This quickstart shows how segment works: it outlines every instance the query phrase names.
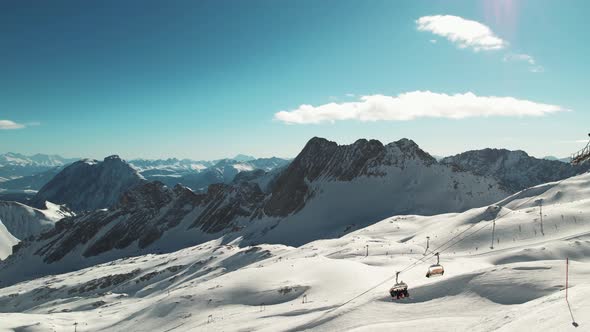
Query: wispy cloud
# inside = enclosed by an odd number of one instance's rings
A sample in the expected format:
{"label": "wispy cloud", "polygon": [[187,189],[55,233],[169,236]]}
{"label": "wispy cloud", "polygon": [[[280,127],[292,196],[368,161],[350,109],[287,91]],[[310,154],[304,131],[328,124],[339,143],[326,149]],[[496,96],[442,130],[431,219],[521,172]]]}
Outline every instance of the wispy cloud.
{"label": "wispy cloud", "polygon": [[13,121],[9,120],[0,120],[0,130],[10,130],[21,129],[27,127],[23,124],[17,123]]}
{"label": "wispy cloud", "polygon": [[527,62],[532,65],[535,65],[536,63],[535,59],[530,55],[526,54],[519,54],[511,53],[505,55],[503,60],[506,62],[513,61],[523,61]]}
{"label": "wispy cloud", "polygon": [[566,111],[562,106],[541,103],[509,97],[483,96],[478,96],[470,92],[452,95],[427,91],[412,91],[395,96],[377,95],[361,96],[358,102],[331,103],[315,106],[304,104],[293,110],[286,110],[278,112],[274,115],[274,119],[290,124],[314,124],[344,120],[371,121],[398,121],[411,120],[419,118],[441,118],[460,119],[472,117],[488,117],[497,116],[510,117],[541,116],[552,113]]}
{"label": "wispy cloud", "polygon": [[537,64],[537,63],[533,56],[529,55],[530,54],[518,53],[510,53],[505,55],[503,59],[505,63],[506,62],[525,62],[529,65],[529,71],[536,73],[544,72],[544,67]]}
{"label": "wispy cloud", "polygon": [[506,41],[497,36],[489,27],[479,22],[462,18],[462,17],[450,15],[437,15],[433,16],[424,16],[416,20],[417,29],[421,31],[427,31],[439,36],[444,37],[456,44],[461,48],[471,48],[476,51],[483,51],[503,49],[509,44]]}
{"label": "wispy cloud", "polygon": [[562,143],[569,143],[573,144],[588,143],[588,140],[586,139],[584,140],[561,140],[557,142]]}

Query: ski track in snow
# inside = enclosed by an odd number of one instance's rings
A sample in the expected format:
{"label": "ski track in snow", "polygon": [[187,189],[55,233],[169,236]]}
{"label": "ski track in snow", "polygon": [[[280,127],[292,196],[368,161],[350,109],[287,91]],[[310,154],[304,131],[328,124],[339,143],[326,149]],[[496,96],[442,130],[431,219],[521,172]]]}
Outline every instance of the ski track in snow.
{"label": "ski track in snow", "polygon": [[[264,244],[240,248],[239,240],[228,244],[219,239],[167,254],[130,257],[61,275],[52,275],[0,288],[0,331],[72,331],[76,322],[78,331],[316,331],[393,331],[565,331],[574,330],[572,319],[577,322],[579,331],[590,329],[590,209],[587,203],[590,196],[590,173],[549,185],[542,185],[519,193],[498,203],[501,208],[481,207],[464,212],[430,216],[394,216],[336,239],[317,240],[298,247]],[[399,277],[409,285],[410,299],[392,302],[387,291],[394,281],[388,282],[355,299],[360,294],[394,276],[395,272],[421,260],[425,260]],[[444,277],[425,279],[426,268],[437,260],[429,255],[424,258],[426,236],[430,236],[430,250],[456,237],[453,248],[441,252],[441,263],[445,268]],[[565,257],[570,257],[569,306],[565,299]],[[534,203],[543,198],[543,236],[538,206]],[[491,232],[492,219],[503,214],[497,221],[493,240]]]}

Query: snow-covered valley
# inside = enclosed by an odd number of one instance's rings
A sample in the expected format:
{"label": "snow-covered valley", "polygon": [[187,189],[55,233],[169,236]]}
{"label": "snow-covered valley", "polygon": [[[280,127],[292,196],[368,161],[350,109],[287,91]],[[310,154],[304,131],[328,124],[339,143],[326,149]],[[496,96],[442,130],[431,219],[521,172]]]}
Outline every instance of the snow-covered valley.
{"label": "snow-covered valley", "polygon": [[[298,247],[271,245],[240,246],[240,241],[221,238],[171,253],[124,258],[65,274],[47,276],[0,288],[0,331],[69,331],[76,325],[78,331],[287,331],[310,330],[333,331],[389,331],[402,328],[406,331],[547,331],[574,330],[573,319],[582,331],[590,324],[590,207],[590,173],[558,182],[541,185],[523,191],[492,205],[457,213],[429,216],[393,216],[339,238],[314,241]],[[400,276],[409,286],[410,299],[392,301],[388,291],[394,282],[396,271],[404,271]],[[428,266],[435,263],[434,251],[440,252],[440,262],[445,268],[445,276],[429,279],[424,277]],[[569,306],[565,299],[566,260],[569,256]],[[426,236],[430,236],[429,251],[425,256]],[[539,206],[542,201],[542,223]]]}

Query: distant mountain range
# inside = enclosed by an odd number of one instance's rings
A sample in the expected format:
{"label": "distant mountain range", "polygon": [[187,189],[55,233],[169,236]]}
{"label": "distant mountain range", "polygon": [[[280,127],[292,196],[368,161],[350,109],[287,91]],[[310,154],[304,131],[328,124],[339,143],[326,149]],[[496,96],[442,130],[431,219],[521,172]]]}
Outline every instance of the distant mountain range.
{"label": "distant mountain range", "polygon": [[[148,180],[158,180],[171,187],[178,183],[182,184],[194,190],[205,190],[208,185],[215,183],[230,183],[235,175],[241,171],[247,171],[259,169],[269,171],[277,167],[285,166],[290,160],[278,158],[257,158],[240,154],[233,158],[210,161],[198,161],[187,159],[178,159],[174,158],[153,160],[139,159],[130,160],[129,164]],[[0,154],[0,199],[16,200],[21,202],[28,203],[31,197],[45,185],[66,166],[80,160],[79,158],[65,158],[55,155],[44,155],[40,154],[29,156],[13,153]]]}
{"label": "distant mountain range", "polygon": [[219,183],[231,183],[238,173],[257,170],[268,171],[284,166],[289,163],[289,160],[274,157],[270,158],[257,158],[241,155],[239,155],[232,159],[224,159],[213,161],[195,161],[186,159],[182,160],[175,159],[157,160],[133,160],[129,161],[130,165],[137,169],[139,173],[147,179],[153,181],[159,181],[171,187],[177,184],[181,184],[196,191],[205,191],[210,184]]}
{"label": "distant mountain range", "polygon": [[10,153],[0,154],[0,166],[28,166],[49,167],[49,168],[66,165],[67,164],[75,161],[79,158],[64,158],[58,155],[34,154],[36,155],[27,156],[22,154],[9,152]]}
{"label": "distant mountain range", "polygon": [[38,154],[30,156],[26,156],[21,154],[8,152],[10,153],[0,154],[0,187],[3,188],[1,185],[5,182],[14,179],[37,174],[45,172],[49,170],[59,168],[79,159],[76,158],[65,158],[55,155],[50,155]]}

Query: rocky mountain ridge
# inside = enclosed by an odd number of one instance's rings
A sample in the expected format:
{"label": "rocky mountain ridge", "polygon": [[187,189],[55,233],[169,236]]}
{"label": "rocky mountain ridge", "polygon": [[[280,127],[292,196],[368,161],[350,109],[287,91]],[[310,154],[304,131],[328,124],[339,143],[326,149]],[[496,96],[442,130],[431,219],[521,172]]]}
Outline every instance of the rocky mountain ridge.
{"label": "rocky mountain ridge", "polygon": [[[96,210],[58,221],[53,230],[42,234],[33,240],[21,242],[0,269],[13,270],[24,278],[32,277],[19,268],[19,261],[34,261],[45,266],[53,273],[68,271],[122,257],[148,253],[169,252],[222,236],[228,241],[239,238],[246,244],[271,243],[298,245],[320,238],[334,237],[379,220],[384,216],[405,213],[430,214],[459,211],[497,201],[509,194],[500,189],[497,182],[465,172],[455,172],[448,166],[440,164],[410,140],[404,139],[386,145],[374,140],[361,140],[349,145],[340,145],[321,138],[313,138],[289,165],[268,176],[268,172],[253,172],[239,181],[209,185],[206,193],[195,192],[183,186],[168,187],[159,182],[142,182],[119,195],[119,199],[107,210]],[[101,187],[87,182],[85,188]]]}
{"label": "rocky mountain ridge", "polygon": [[574,166],[568,163],[556,160],[539,159],[528,155],[526,152],[520,150],[512,151],[504,149],[491,149],[487,149],[468,151],[457,155],[444,158],[439,162],[466,171],[470,171],[477,175],[492,177],[498,180],[503,187],[513,193],[538,184],[555,181],[570,177],[587,172],[590,168],[588,163]]}

